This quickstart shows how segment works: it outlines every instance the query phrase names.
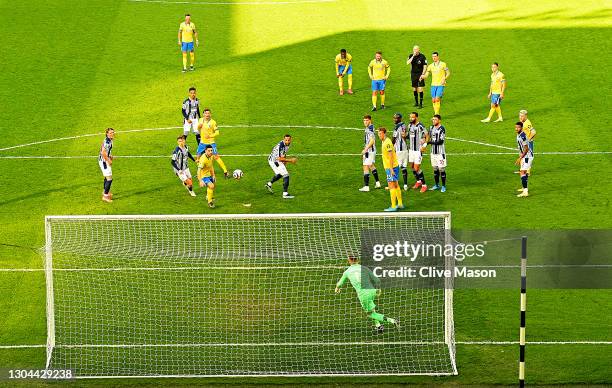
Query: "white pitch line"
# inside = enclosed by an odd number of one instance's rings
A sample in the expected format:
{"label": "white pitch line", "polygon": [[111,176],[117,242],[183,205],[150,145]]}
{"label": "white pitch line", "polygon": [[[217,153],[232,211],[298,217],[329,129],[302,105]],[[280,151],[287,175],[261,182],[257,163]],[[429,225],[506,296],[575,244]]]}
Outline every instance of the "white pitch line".
{"label": "white pitch line", "polygon": [[509,150],[515,150],[515,148],[491,144],[477,141],[468,140],[457,138],[447,136],[446,138],[452,140],[469,143],[492,147]]}
{"label": "white pitch line", "polygon": [[220,2],[202,1],[204,2],[196,1],[179,1],[157,0],[127,0],[131,2],[146,3],[169,4],[178,4],[201,5],[295,5],[302,4],[325,3],[333,3],[338,1],[336,0],[310,0],[278,1],[261,1],[243,2],[245,1],[237,2]]}

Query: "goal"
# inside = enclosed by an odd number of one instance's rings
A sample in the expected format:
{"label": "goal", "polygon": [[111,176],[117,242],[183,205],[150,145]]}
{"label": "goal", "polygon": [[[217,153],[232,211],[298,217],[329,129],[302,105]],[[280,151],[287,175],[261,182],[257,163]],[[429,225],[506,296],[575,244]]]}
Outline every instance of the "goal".
{"label": "goal", "polygon": [[334,294],[334,287],[347,265],[347,254],[360,252],[364,231],[430,232],[444,237],[450,229],[450,212],[410,213],[372,213],[316,214],[102,216],[46,216],[45,267],[47,294],[47,368],[71,369],[76,377],[153,377],[403,375],[456,375],[452,282],[447,279],[442,287],[396,287],[385,289],[376,302],[378,311],[401,320],[402,330],[388,329],[382,334],[375,333],[350,285],[340,294]]}

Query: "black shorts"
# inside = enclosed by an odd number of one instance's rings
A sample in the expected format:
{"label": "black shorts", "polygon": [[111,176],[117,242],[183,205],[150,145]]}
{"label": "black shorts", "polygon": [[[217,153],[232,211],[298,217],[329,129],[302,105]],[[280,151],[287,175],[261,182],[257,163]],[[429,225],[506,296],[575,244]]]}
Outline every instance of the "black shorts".
{"label": "black shorts", "polygon": [[425,86],[425,81],[423,80],[419,80],[421,73],[411,73],[411,81],[412,87],[416,88]]}

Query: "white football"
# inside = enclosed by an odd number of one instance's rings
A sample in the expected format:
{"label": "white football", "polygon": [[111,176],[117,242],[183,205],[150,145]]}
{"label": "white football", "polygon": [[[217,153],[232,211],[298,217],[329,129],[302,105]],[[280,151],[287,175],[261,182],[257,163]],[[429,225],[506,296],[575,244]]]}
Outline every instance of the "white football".
{"label": "white football", "polygon": [[238,169],[237,169],[233,171],[233,177],[237,180],[241,179],[243,175],[243,174],[242,170]]}

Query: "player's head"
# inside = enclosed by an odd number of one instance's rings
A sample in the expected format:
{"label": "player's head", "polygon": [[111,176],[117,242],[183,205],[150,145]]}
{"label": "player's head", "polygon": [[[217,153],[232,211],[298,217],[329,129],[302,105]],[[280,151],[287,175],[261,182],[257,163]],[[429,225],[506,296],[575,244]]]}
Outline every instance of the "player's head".
{"label": "player's head", "polygon": [[432,58],[434,62],[438,62],[439,60],[439,53],[436,51],[435,50],[432,54]]}
{"label": "player's head", "polygon": [[517,134],[521,132],[523,128],[523,122],[521,121],[519,121],[515,123],[515,130]]}
{"label": "player's head", "polygon": [[369,127],[367,126],[371,125],[372,121],[371,115],[364,115],[363,118],[363,122],[366,127]]}
{"label": "player's head", "polygon": [[211,116],[211,110],[209,108],[205,108],[203,111],[204,117],[206,120],[210,120]]}
{"label": "player's head", "polygon": [[500,65],[496,62],[493,62],[491,66],[491,68],[492,72],[496,72],[498,70],[499,66]]}
{"label": "player's head", "polygon": [[114,129],[109,127],[110,128],[106,128],[105,133],[107,138],[111,139],[115,138],[114,137],[115,130]]}
{"label": "player's head", "polygon": [[185,15],[185,22],[188,23],[190,22],[191,15],[188,13],[186,14]]}
{"label": "player's head", "polygon": [[410,123],[414,124],[418,122],[418,112],[411,112],[410,115]]}
{"label": "player's head", "polygon": [[415,56],[419,54],[420,52],[420,47],[417,45],[416,44],[413,48],[413,53]]}
{"label": "player's head", "polygon": [[386,136],[387,129],[385,127],[382,127],[378,128],[378,136],[380,140],[384,140]]}
{"label": "player's head", "polygon": [[522,122],[526,121],[528,113],[527,110],[520,110],[519,115],[519,120]]}
{"label": "player's head", "polygon": [[177,144],[181,147],[183,147],[185,145],[186,137],[185,135],[181,135],[177,137]]}
{"label": "player's head", "polygon": [[358,262],[358,258],[354,255],[348,255],[347,259],[348,259],[349,264],[354,264]]}
{"label": "player's head", "polygon": [[191,99],[195,98],[196,94],[196,88],[192,86],[192,87],[189,88],[189,96]]}
{"label": "player's head", "polygon": [[347,49],[341,49],[340,52],[340,54],[342,58],[346,58],[347,51],[345,50]]}
{"label": "player's head", "polygon": [[381,51],[377,51],[375,54],[375,56],[376,60],[380,61],[382,58],[382,53]]}
{"label": "player's head", "polygon": [[401,122],[403,117],[401,113],[395,113],[393,116],[393,120],[395,124],[397,124]]}
{"label": "player's head", "polygon": [[213,149],[211,145],[209,144],[205,146],[205,155],[210,158],[213,154]]}
{"label": "player's head", "polygon": [[285,134],[285,135],[283,139],[284,144],[288,146],[289,144],[290,146],[291,142],[292,138],[290,134]]}
{"label": "player's head", "polygon": [[432,118],[432,122],[434,126],[436,126],[440,124],[441,120],[441,116],[439,114],[435,114]]}

